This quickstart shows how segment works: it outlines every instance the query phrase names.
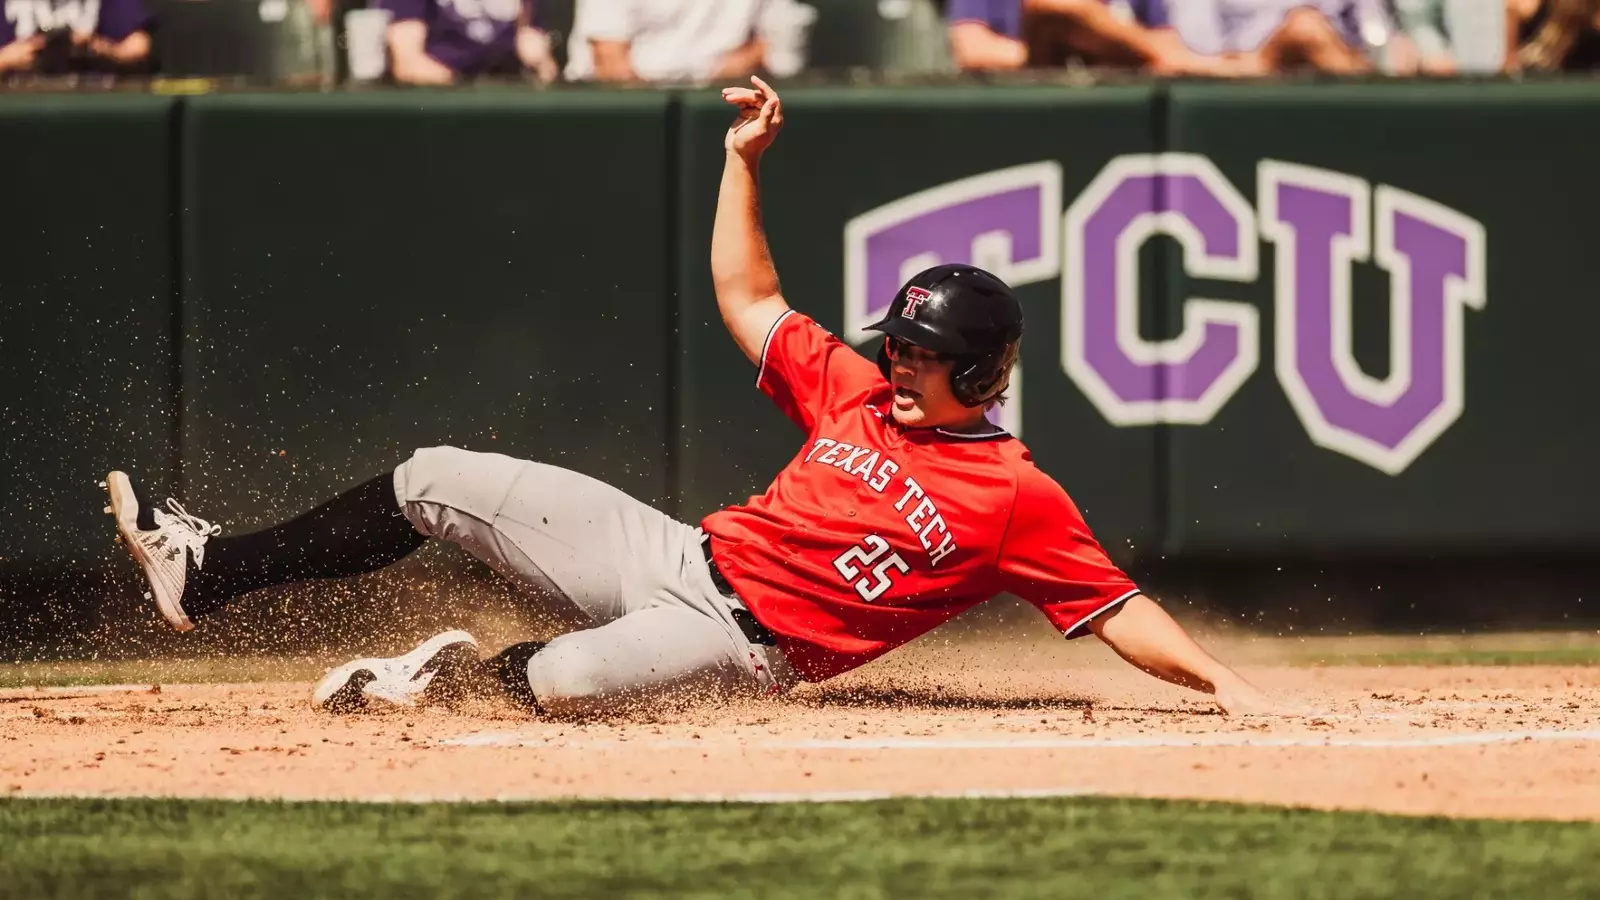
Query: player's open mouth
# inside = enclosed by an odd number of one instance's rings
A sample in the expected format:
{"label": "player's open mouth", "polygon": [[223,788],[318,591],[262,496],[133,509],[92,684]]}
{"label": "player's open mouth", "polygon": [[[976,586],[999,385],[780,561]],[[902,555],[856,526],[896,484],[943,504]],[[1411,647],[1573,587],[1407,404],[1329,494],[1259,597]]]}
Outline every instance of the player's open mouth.
{"label": "player's open mouth", "polygon": [[895,386],[894,391],[894,395],[897,400],[901,399],[912,400],[920,398],[920,393],[907,387],[901,386]]}

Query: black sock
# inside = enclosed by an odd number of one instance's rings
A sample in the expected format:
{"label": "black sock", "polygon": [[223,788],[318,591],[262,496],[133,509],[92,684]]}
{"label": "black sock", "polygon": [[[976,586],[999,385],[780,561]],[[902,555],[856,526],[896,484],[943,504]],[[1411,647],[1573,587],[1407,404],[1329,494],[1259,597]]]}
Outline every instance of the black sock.
{"label": "black sock", "polygon": [[191,561],[182,602],[189,616],[203,615],[252,590],[309,580],[347,577],[387,567],[420,547],[427,541],[401,513],[394,491],[392,473],[386,473],[346,492],[295,519],[265,530],[240,536],[211,538],[204,547],[203,567],[197,569]]}
{"label": "black sock", "polygon": [[493,682],[513,701],[524,708],[536,713],[540,712],[537,700],[532,690],[528,674],[528,664],[532,657],[545,647],[545,643],[529,641],[511,645],[492,658],[480,664],[484,675]]}

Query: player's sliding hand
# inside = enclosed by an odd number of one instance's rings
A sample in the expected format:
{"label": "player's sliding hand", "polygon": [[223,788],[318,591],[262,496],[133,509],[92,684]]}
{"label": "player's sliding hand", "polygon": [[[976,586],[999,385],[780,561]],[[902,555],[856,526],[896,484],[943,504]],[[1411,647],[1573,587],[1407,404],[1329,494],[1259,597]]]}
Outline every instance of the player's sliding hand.
{"label": "player's sliding hand", "polygon": [[1233,717],[1254,715],[1269,716],[1295,716],[1311,714],[1310,708],[1296,701],[1271,698],[1248,684],[1241,683],[1227,686],[1218,685],[1215,695],[1216,701],[1225,714]]}
{"label": "player's sliding hand", "polygon": [[737,107],[738,115],[725,136],[725,149],[753,161],[770,146],[783,124],[781,101],[774,89],[760,78],[752,76],[751,80],[755,88],[725,88],[722,93],[723,99]]}

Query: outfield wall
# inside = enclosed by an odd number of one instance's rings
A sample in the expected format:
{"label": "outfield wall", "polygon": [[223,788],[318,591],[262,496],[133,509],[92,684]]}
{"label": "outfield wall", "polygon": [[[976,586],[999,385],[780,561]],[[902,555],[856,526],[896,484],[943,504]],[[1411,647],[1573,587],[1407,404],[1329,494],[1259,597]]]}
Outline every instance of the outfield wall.
{"label": "outfield wall", "polygon": [[[1600,549],[1593,393],[1600,367],[1584,336],[1598,326],[1600,84],[811,88],[788,91],[789,126],[764,167],[767,224],[790,303],[847,336],[884,304],[904,271],[934,259],[978,261],[1016,282],[1029,317],[1018,399],[1003,411],[1122,562],[1574,552]],[[244,529],[290,514],[437,442],[540,459],[596,475],[687,519],[763,489],[801,437],[753,388],[753,370],[723,333],[711,293],[707,250],[728,113],[713,92],[489,92],[135,97],[0,96],[0,155],[14,175],[0,276],[0,489],[0,573],[98,566],[109,544],[95,480],[120,465],[203,514]]]}

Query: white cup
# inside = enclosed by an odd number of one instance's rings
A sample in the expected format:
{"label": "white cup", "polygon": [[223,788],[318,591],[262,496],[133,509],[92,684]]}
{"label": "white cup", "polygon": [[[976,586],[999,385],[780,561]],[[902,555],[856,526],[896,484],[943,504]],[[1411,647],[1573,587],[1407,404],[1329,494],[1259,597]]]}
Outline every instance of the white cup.
{"label": "white cup", "polygon": [[348,11],[345,16],[345,34],[348,64],[351,78],[359,81],[373,81],[382,77],[387,67],[386,44],[386,29],[392,15],[391,11],[384,9],[361,9]]}

